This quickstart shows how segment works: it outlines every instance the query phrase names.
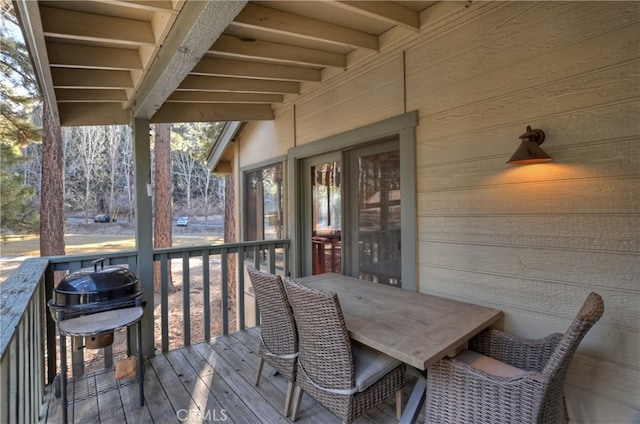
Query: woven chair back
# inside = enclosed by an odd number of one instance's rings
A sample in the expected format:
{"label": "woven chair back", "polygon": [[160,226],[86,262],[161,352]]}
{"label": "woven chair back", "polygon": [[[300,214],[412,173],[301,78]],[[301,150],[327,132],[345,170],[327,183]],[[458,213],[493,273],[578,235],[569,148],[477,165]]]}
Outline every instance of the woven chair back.
{"label": "woven chair back", "polygon": [[602,297],[596,293],[591,292],[586,299],[577,315],[568,329],[564,334],[562,338],[552,354],[543,371],[543,374],[564,380],[571,360],[580,343],[586,334],[591,328],[601,317],[604,311],[604,303]]}
{"label": "woven chair back", "polygon": [[275,355],[285,355],[297,352],[298,348],[298,339],[292,310],[289,304],[282,280],[280,276],[260,271],[251,266],[247,266],[247,270],[252,283],[260,313],[260,320],[262,339],[268,350]]}
{"label": "woven chair back", "polygon": [[354,369],[350,337],[346,327],[342,311],[337,295],[331,292],[312,288],[299,284],[287,278],[286,283],[287,293],[294,315],[299,337],[299,347],[300,351],[299,364],[314,383],[324,388],[341,390],[353,388],[355,384]]}

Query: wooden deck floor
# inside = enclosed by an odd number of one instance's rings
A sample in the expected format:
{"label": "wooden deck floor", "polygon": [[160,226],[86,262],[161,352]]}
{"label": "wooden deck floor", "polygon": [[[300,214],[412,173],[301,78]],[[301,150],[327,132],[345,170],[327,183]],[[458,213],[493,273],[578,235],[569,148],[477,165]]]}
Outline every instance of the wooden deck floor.
{"label": "wooden deck floor", "polygon": [[[70,423],[115,423],[119,424],[160,423],[264,423],[268,424],[291,423],[290,419],[282,415],[287,381],[266,365],[259,387],[253,385],[258,361],[258,329],[254,328],[218,338],[208,343],[202,343],[157,355],[145,362],[144,388],[146,401],[143,407],[139,406],[137,378],[115,380],[113,369],[96,371],[70,382],[68,387],[69,399],[68,415]],[[323,424],[340,423],[338,419],[310,397],[305,394],[297,423],[304,424]],[[358,424],[385,423],[396,423],[394,401],[393,397],[357,420]],[[49,400],[45,423],[60,423],[60,403],[51,390],[47,395]],[[409,376],[403,401],[407,401],[412,384]]]}

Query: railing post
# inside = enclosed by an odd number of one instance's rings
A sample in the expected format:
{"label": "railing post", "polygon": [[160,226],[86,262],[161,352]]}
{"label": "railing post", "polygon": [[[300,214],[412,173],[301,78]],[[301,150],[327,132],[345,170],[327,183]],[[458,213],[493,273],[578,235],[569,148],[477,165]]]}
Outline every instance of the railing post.
{"label": "railing post", "polygon": [[202,253],[202,259],[203,273],[202,277],[203,291],[203,304],[205,305],[204,312],[204,337],[205,341],[209,342],[211,338],[211,318],[210,307],[207,306],[210,305],[210,280],[209,257],[209,253],[206,248]]}
{"label": "railing post", "polygon": [[191,320],[190,307],[190,266],[189,259],[190,255],[188,250],[182,253],[182,262],[183,284],[182,288],[183,298],[183,342],[185,346],[191,345],[191,325],[190,318]]}
{"label": "railing post", "polygon": [[44,310],[46,334],[47,367],[47,378],[46,383],[51,384],[56,376],[57,366],[56,323],[48,312],[47,308],[48,302],[52,297],[53,293],[55,274],[53,265],[50,262],[46,269],[44,277]]}
{"label": "railing post", "polygon": [[239,266],[238,277],[238,284],[236,294],[236,301],[238,306],[236,311],[237,315],[238,329],[242,331],[245,327],[245,304],[244,300],[245,282],[244,264],[245,258],[245,247],[238,248],[238,262]]}
{"label": "railing post", "polygon": [[221,255],[221,269],[222,275],[221,298],[222,326],[222,334],[224,335],[228,334],[228,292],[229,280],[228,253],[228,249],[223,249]]}
{"label": "railing post", "polygon": [[154,312],[153,253],[152,206],[151,197],[147,190],[147,184],[151,184],[151,169],[149,121],[145,119],[135,118],[133,124],[135,188],[136,199],[135,208],[136,219],[135,232],[136,245],[138,252],[138,275],[144,290],[145,309],[142,321],[143,335],[143,356],[148,357],[154,356],[155,339],[154,334]]}

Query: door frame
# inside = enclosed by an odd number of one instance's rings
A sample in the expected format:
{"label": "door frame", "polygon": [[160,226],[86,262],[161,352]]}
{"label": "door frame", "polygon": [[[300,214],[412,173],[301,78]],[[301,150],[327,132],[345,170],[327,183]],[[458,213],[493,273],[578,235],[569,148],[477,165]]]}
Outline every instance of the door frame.
{"label": "door frame", "polygon": [[[291,277],[296,277],[311,275],[304,246],[308,235],[305,229],[306,214],[304,201],[306,188],[304,182],[305,159],[312,156],[348,149],[387,139],[393,136],[398,137],[400,149],[401,179],[402,219],[401,239],[402,247],[402,288],[415,291],[417,287],[417,231],[416,208],[416,157],[415,153],[416,135],[415,129],[418,124],[418,114],[416,110],[395,117],[289,149],[287,154],[288,160],[288,197],[290,238],[292,242],[291,259]],[[347,212],[343,207],[343,219]]]}

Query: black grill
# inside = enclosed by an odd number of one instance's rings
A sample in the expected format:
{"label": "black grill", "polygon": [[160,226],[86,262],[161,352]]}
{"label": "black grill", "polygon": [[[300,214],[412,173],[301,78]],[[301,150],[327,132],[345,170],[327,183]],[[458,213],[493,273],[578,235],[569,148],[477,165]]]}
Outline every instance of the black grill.
{"label": "black grill", "polygon": [[[104,259],[95,260],[93,269],[77,271],[64,278],[54,289],[53,296],[48,305],[53,318],[58,321],[105,311],[137,306],[142,306],[142,290],[140,282],[134,273],[121,266],[112,266],[104,267]],[[101,264],[100,269],[97,264]]]}

